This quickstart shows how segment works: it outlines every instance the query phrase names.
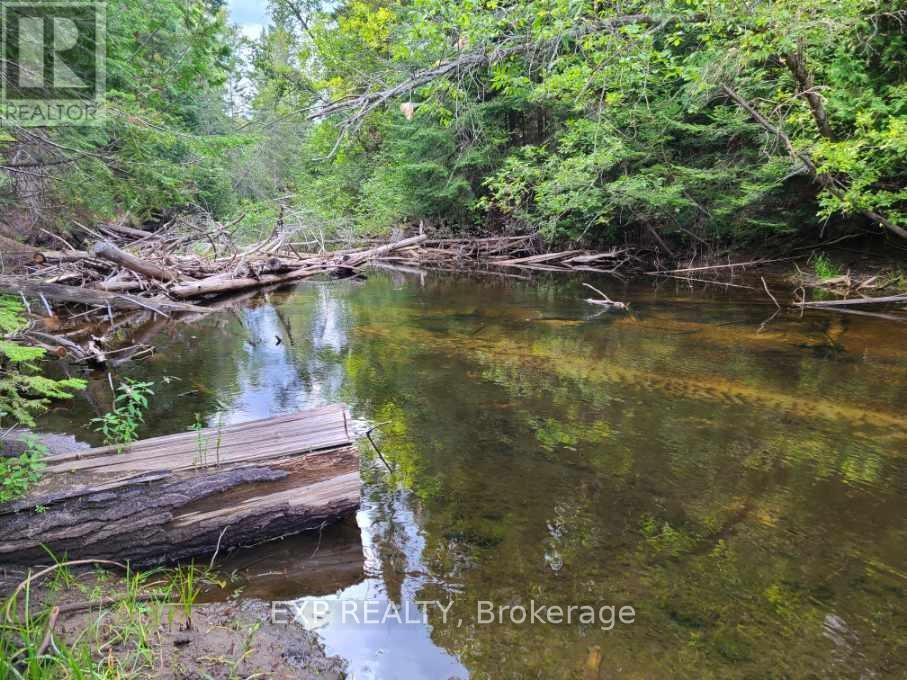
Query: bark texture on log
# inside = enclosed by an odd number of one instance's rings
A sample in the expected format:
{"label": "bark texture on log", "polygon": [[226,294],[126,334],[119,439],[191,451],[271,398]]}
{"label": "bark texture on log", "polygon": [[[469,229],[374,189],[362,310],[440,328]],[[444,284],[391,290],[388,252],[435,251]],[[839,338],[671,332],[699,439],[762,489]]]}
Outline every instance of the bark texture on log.
{"label": "bark texture on log", "polygon": [[298,533],[336,520],[358,507],[360,486],[358,456],[352,445],[346,410],[343,405],[330,405],[261,420],[156,437],[131,444],[121,451],[116,446],[66,452],[48,458],[45,475],[27,497],[0,507],[0,563],[28,564],[46,560],[45,545],[58,556],[125,559],[141,564],[163,563],[241,545],[256,544],[280,536]]}
{"label": "bark texture on log", "polygon": [[423,234],[417,236],[401,240],[368,250],[352,254],[342,262],[344,266],[351,267],[359,266],[370,260],[395,251],[419,244],[427,240],[428,236]]}
{"label": "bark texture on log", "polygon": [[256,278],[252,277],[244,277],[233,279],[216,276],[202,280],[176,286],[170,290],[170,294],[178,298],[191,298],[217,294],[223,294],[291,282],[304,279],[324,271],[324,266],[313,266],[301,268],[286,274],[276,275],[264,275]]}
{"label": "bark texture on log", "polygon": [[180,280],[176,273],[154,263],[137,257],[120,249],[111,243],[107,242],[101,242],[94,245],[90,252],[92,256],[112,262],[125,268],[147,277],[161,281],[168,282]]}
{"label": "bark texture on log", "polygon": [[[215,471],[185,471],[179,474],[149,473],[111,487],[84,488],[79,494],[56,501],[52,498],[35,498],[31,507],[0,516],[0,564],[36,564],[49,559],[43,545],[59,556],[128,560],[137,565],[160,564],[244,545],[250,545],[324,526],[356,510],[359,504],[358,456],[352,447],[311,453],[301,457],[280,459],[256,466],[241,466]],[[39,504],[47,506],[44,512],[35,514],[33,507]]]}

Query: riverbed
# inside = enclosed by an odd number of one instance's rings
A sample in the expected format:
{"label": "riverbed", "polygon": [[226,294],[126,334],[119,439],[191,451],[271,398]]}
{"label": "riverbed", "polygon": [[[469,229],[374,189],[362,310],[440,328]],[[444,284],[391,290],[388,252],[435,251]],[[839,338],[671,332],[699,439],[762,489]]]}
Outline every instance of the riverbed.
{"label": "riverbed", "polygon": [[[230,579],[226,595],[303,603],[327,596],[373,602],[411,615],[363,623],[325,619],[317,629],[329,653],[347,658],[352,678],[789,677],[900,677],[907,673],[907,425],[907,323],[819,312],[778,314],[763,290],[648,280],[624,283],[612,279],[478,276],[373,271],[367,281],[301,285],[292,291],[272,292],[193,324],[168,323],[154,337],[155,356],[121,368],[118,375],[153,381],[156,393],[142,437],[185,431],[199,419],[214,427],[336,402],[348,404],[360,435],[371,428],[386,465],[363,437],[363,505],[356,518],[320,533],[238,551],[219,563]],[[110,401],[107,373],[97,373],[84,396],[49,413],[41,427],[99,444],[87,424]],[[531,607],[633,608],[634,620],[517,621]],[[611,314],[585,302],[584,280],[632,306],[629,314]]]}

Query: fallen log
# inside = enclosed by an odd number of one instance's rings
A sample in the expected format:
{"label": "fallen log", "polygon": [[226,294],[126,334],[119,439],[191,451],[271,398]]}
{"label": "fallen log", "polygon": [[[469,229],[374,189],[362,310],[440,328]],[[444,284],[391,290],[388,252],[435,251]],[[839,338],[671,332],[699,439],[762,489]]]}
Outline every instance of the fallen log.
{"label": "fallen log", "polygon": [[108,242],[99,242],[92,246],[90,255],[113,263],[147,277],[166,282],[176,281],[180,278],[178,274],[154,263],[146,261],[120,249]]}
{"label": "fallen log", "polygon": [[871,298],[858,298],[841,300],[819,301],[807,302],[809,301],[801,301],[794,303],[800,307],[814,308],[847,306],[875,304],[907,303],[907,294],[895,295]]}
{"label": "fallen log", "polygon": [[102,225],[103,230],[111,231],[135,238],[143,239],[155,235],[151,232],[139,229],[132,228],[121,224],[110,223]]}
{"label": "fallen log", "polygon": [[419,244],[427,240],[427,235],[422,234],[417,236],[405,239],[367,250],[354,253],[345,257],[342,264],[347,267],[354,267],[364,263],[371,259],[375,259],[391,252]]}
{"label": "fallen log", "polygon": [[137,565],[158,564],[253,544],[326,526],[357,510],[360,488],[358,456],[352,445],[345,408],[337,405],[254,422],[166,436],[137,442],[120,454],[112,447],[66,453],[48,458],[45,477],[24,499],[0,507],[0,563],[26,565],[47,561],[45,546],[59,556],[128,560]]}
{"label": "fallen log", "polygon": [[68,338],[30,329],[26,334],[26,336],[58,356],[64,356],[68,353],[76,360],[83,360],[91,356],[90,352]]}
{"label": "fallen log", "polygon": [[43,297],[49,300],[100,306],[109,306],[114,309],[138,310],[145,309],[165,316],[169,313],[190,312],[206,312],[205,307],[167,300],[163,298],[144,298],[123,294],[112,293],[73,286],[45,283],[21,276],[0,275],[0,290],[28,296]]}
{"label": "fallen log", "polygon": [[143,285],[140,281],[116,280],[111,281],[107,281],[96,284],[95,288],[108,292],[129,292],[140,291],[143,289]]}
{"label": "fallen log", "polygon": [[[421,243],[428,237],[421,235],[363,251],[354,252],[338,258],[323,257],[299,261],[299,268],[284,274],[265,274],[253,277],[228,278],[222,273],[200,280],[175,286],[168,291],[174,298],[189,298],[237,292],[253,288],[258,288],[282,284],[304,279],[320,273],[328,273],[352,269],[388,253]],[[275,259],[278,266],[286,266],[286,261]]]}
{"label": "fallen log", "polygon": [[23,244],[0,234],[0,252],[6,255],[29,256],[37,252],[39,250],[31,245]]}
{"label": "fallen log", "polygon": [[521,258],[513,259],[494,260],[490,263],[499,266],[513,266],[517,267],[527,265],[533,265],[556,261],[566,261],[567,259],[587,253],[587,251],[579,250],[571,250],[562,252],[548,253]]}
{"label": "fallen log", "polygon": [[307,278],[326,271],[326,267],[321,265],[300,268],[287,274],[271,275],[264,275],[257,277],[244,277],[232,279],[218,275],[201,280],[176,286],[169,291],[172,296],[179,298],[191,298],[212,295],[230,293],[256,288],[287,283]]}
{"label": "fallen log", "polygon": [[88,252],[79,250],[63,251],[43,250],[45,251],[33,251],[33,261],[37,264],[42,264],[48,262],[57,263],[78,262],[92,258]]}

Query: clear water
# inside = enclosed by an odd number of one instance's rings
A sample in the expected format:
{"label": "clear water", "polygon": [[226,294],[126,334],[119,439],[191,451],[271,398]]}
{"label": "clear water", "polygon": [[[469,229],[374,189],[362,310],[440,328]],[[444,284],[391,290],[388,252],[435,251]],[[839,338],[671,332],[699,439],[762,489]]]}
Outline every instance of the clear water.
{"label": "clear water", "polygon": [[[186,430],[198,414],[208,421],[239,422],[337,401],[348,403],[361,431],[382,422],[375,438],[395,472],[391,476],[363,440],[363,507],[355,520],[322,533],[235,553],[222,566],[248,598],[287,599],[338,593],[401,604],[430,599],[453,603],[446,622],[430,613],[428,623],[322,627],[327,652],[345,656],[354,678],[629,678],[907,677],[907,326],[882,320],[817,313],[781,315],[762,327],[775,308],[759,291],[690,288],[680,283],[597,281],[614,298],[632,302],[632,315],[609,315],[586,303],[580,279],[523,280],[374,273],[367,282],[301,286],[292,292],[272,293],[193,325],[166,323],[144,330],[160,347],[153,359],[126,367],[124,374],[156,381],[157,395],[144,436]],[[476,624],[478,601],[528,605],[531,600],[548,605],[631,605],[636,621],[605,632],[599,625]],[[84,400],[50,414],[45,426],[97,441],[84,424],[111,402],[106,374],[98,374]]]}

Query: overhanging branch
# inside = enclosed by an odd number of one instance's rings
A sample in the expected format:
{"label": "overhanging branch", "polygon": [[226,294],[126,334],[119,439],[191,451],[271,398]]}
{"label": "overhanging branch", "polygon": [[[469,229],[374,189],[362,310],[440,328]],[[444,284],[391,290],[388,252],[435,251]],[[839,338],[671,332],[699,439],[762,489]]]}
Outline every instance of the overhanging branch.
{"label": "overhanging branch", "polygon": [[[845,191],[831,175],[820,172],[809,154],[804,151],[798,151],[789,137],[782,129],[774,124],[759,111],[756,107],[728,85],[722,85],[720,90],[741,109],[747,113],[755,122],[780,140],[791,157],[802,162],[813,178],[818,184],[842,201],[845,197]],[[901,238],[907,240],[907,230],[893,223],[882,215],[872,210],[867,209],[860,211],[867,219],[882,226]]]}
{"label": "overhanging branch", "polygon": [[345,98],[328,104],[310,113],[308,119],[316,119],[342,112],[351,112],[342,125],[346,128],[355,127],[367,115],[389,101],[446,76],[488,67],[514,56],[525,54],[562,42],[565,38],[576,39],[589,35],[611,31],[630,25],[645,25],[661,27],[675,21],[695,22],[703,19],[705,15],[673,16],[664,17],[647,14],[631,14],[585,25],[556,38],[543,41],[527,38],[515,44],[499,46],[489,51],[462,52],[454,59],[443,62],[431,68],[418,71],[404,81],[384,89]]}

